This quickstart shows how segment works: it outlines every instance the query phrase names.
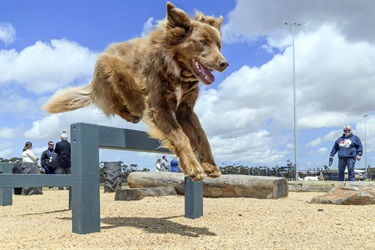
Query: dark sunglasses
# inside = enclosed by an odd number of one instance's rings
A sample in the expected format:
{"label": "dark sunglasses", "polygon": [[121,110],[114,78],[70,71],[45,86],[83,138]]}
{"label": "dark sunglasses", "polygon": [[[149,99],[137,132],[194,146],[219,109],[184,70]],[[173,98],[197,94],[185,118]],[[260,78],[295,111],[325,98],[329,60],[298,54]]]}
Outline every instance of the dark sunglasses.
{"label": "dark sunglasses", "polygon": [[351,132],[351,130],[344,130],[344,132]]}
{"label": "dark sunglasses", "polygon": [[49,144],[49,146],[54,146],[54,144]]}

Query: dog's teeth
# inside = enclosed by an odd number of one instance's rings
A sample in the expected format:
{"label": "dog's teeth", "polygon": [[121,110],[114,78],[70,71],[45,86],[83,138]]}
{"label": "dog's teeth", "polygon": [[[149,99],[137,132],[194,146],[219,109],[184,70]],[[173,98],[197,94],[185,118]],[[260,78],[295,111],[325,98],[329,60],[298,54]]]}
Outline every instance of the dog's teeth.
{"label": "dog's teeth", "polygon": [[196,67],[201,74],[202,71],[201,66],[199,62],[197,61],[195,61],[195,62]]}

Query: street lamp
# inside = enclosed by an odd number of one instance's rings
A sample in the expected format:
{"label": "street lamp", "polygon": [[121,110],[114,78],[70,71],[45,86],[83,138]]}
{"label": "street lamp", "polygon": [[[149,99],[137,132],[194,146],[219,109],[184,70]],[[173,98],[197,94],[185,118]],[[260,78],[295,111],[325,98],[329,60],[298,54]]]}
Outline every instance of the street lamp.
{"label": "street lamp", "polygon": [[367,164],[367,142],[366,129],[367,131],[366,124],[366,119],[368,115],[364,115],[363,117],[365,118],[365,167],[366,177],[369,178],[369,176]]}
{"label": "street lamp", "polygon": [[296,181],[298,179],[297,162],[298,159],[297,154],[297,123],[296,104],[296,99],[295,80],[295,55],[294,36],[294,32],[295,26],[301,26],[301,24],[299,23],[294,22],[294,23],[287,21],[284,20],[284,24],[286,25],[290,25],[292,26],[293,36],[292,34],[293,40],[292,39],[293,55],[293,96],[294,116],[294,150],[295,164],[295,168],[296,174],[295,172],[295,177]]}

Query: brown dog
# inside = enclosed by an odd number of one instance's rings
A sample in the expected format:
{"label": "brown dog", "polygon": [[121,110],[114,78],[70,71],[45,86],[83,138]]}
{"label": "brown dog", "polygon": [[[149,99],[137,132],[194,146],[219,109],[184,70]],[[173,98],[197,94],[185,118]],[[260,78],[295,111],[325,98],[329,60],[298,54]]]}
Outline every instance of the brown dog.
{"label": "brown dog", "polygon": [[215,81],[211,70],[224,71],[229,64],[220,52],[221,44],[221,34],[219,30],[221,26],[223,17],[215,18],[198,12],[192,19],[182,10],[177,8],[172,3],[167,3],[167,16],[165,20],[159,23],[157,28],[146,37],[139,38],[124,42],[110,45],[106,51],[100,55],[97,61],[92,82],[88,86],[66,89],[54,96],[45,104],[44,109],[50,113],[58,113],[78,109],[93,104],[99,107],[107,115],[118,115],[127,121],[137,124],[142,118],[151,128],[150,135],[160,140],[163,146],[176,153],[180,160],[180,165],[184,173],[194,180],[202,180],[205,174],[211,177],[221,177],[220,169],[216,166],[208,140],[193,109],[199,93],[198,81],[208,85]]}

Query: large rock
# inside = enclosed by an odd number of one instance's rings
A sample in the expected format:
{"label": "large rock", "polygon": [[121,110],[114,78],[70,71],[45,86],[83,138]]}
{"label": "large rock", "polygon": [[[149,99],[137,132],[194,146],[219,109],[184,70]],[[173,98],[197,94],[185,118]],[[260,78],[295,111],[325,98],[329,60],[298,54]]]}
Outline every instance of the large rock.
{"label": "large rock", "polygon": [[162,187],[146,188],[131,188],[121,189],[117,190],[115,196],[115,200],[124,200],[128,201],[133,200],[140,200],[146,197],[155,196],[160,196],[177,195],[177,193],[174,187],[170,186],[166,187]]}
{"label": "large rock", "polygon": [[362,187],[350,186],[348,185],[343,187],[336,187],[331,190],[326,194],[322,195],[323,196],[314,197],[311,202],[314,203],[327,204],[350,205],[364,205],[375,204],[375,187]]}
{"label": "large rock", "polygon": [[[267,199],[275,199],[288,196],[288,184],[285,178],[275,177],[249,176],[245,175],[224,175],[221,177],[216,179],[206,178],[203,181],[203,193],[204,197],[211,197],[215,198],[224,197],[245,197]],[[151,187],[174,186],[178,194],[184,194],[184,173],[153,172],[132,172],[128,178],[128,185],[132,188]]]}

